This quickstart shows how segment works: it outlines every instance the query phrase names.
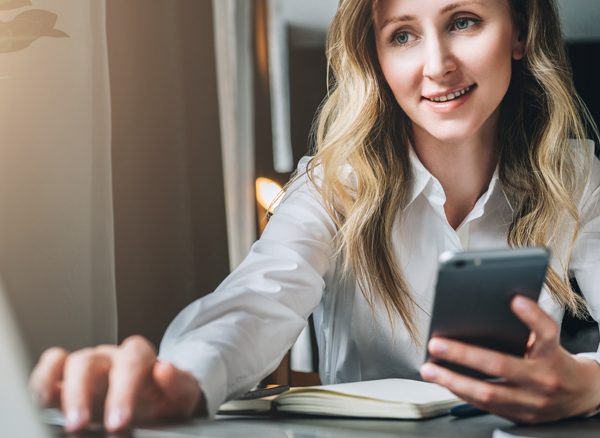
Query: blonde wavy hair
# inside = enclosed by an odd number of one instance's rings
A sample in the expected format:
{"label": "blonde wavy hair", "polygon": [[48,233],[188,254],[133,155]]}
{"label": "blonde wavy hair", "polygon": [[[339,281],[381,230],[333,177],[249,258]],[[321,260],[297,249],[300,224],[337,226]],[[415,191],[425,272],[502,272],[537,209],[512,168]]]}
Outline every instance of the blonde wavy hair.
{"label": "blonde wavy hair", "polygon": [[[414,318],[415,301],[394,255],[391,235],[393,225],[412,188],[412,178],[408,152],[411,135],[410,122],[398,105],[385,81],[378,65],[372,22],[373,0],[341,0],[329,32],[327,45],[329,92],[320,109],[314,126],[315,152],[307,167],[308,176],[318,190],[329,213],[337,225],[336,245],[343,256],[343,272],[353,274],[372,310],[376,301],[382,302],[392,327],[396,316],[400,316],[414,341],[420,344]],[[584,151],[585,141],[574,143],[568,139],[586,140],[589,128],[597,137],[597,130],[589,113],[575,91],[560,29],[555,0],[509,0],[514,23],[525,42],[525,55],[522,61],[514,62],[511,83],[501,106],[496,139],[500,153],[499,170],[500,181],[514,209],[514,214],[507,238],[508,244],[514,247],[538,245],[553,247],[560,222],[566,219],[573,224],[571,240],[564,263],[568,265],[573,244],[579,229],[579,217],[576,201],[592,157]],[[586,307],[581,297],[572,291],[568,278],[550,269],[545,282],[554,299],[578,316],[585,315]],[[344,170],[350,165],[355,179],[350,183]]]}

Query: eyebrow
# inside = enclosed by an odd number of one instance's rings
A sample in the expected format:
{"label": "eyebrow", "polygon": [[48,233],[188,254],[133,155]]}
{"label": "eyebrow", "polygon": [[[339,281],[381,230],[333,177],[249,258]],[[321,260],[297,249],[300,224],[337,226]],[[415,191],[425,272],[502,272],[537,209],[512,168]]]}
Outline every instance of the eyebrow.
{"label": "eyebrow", "polygon": [[[457,8],[473,4],[481,4],[485,2],[478,0],[468,0],[466,1],[461,1],[449,4],[440,9],[439,14],[442,15],[447,13]],[[412,21],[416,20],[416,16],[412,15],[400,15],[402,16],[391,17],[385,20],[381,26],[380,25],[380,30],[384,29],[387,25],[394,23]]]}

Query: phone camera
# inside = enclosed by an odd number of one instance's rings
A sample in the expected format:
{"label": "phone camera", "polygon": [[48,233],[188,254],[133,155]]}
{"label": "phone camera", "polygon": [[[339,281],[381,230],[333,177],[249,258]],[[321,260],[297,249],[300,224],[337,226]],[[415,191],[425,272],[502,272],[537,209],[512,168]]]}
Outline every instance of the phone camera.
{"label": "phone camera", "polygon": [[459,261],[455,261],[454,265],[455,267],[461,269],[459,268],[464,268],[467,264],[468,263],[464,260],[457,260]]}

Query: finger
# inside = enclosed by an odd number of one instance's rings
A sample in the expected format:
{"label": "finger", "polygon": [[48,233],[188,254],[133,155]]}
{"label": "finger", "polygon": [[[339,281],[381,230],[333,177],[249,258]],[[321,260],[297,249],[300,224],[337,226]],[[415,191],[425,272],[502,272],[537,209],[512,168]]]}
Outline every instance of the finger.
{"label": "finger", "polygon": [[530,332],[527,343],[526,350],[526,354],[528,357],[531,353],[533,349],[533,347],[535,343],[535,333],[531,332]]}
{"label": "finger", "polygon": [[523,359],[495,351],[443,338],[435,337],[430,340],[427,348],[433,357],[468,367],[492,376],[505,378],[509,381],[519,383],[527,383],[531,382],[531,372],[529,365]]}
{"label": "finger", "polygon": [[133,336],[126,339],[122,344],[114,358],[113,367],[109,376],[109,388],[105,405],[105,427],[110,431],[114,432],[122,430],[130,426],[134,418],[135,408],[140,391],[143,386],[151,383],[151,371],[156,359],[156,353],[152,344],[141,336]]}
{"label": "finger", "polygon": [[77,431],[86,427],[92,418],[93,396],[98,387],[106,387],[106,378],[111,362],[111,355],[92,349],[84,349],[71,354],[66,360],[64,370],[64,377],[61,401],[66,420],[66,427],[68,431]]}
{"label": "finger", "polygon": [[556,322],[540,308],[538,304],[531,300],[522,296],[518,295],[511,301],[511,306],[514,313],[528,326],[535,336],[535,341],[531,347],[530,353],[530,357],[536,357],[552,351],[559,346],[559,328]]}
{"label": "finger", "polygon": [[61,348],[55,347],[47,350],[42,354],[30,377],[29,386],[33,396],[41,407],[54,407],[58,406],[60,395],[60,382],[62,378],[65,361],[69,353]]}
{"label": "finger", "polygon": [[189,416],[196,412],[200,414],[205,414],[205,409],[204,400],[200,386],[196,378],[190,373],[179,369],[167,362],[157,362],[154,367],[153,372],[153,378],[157,385],[158,389],[164,397],[165,402],[162,406],[158,406],[154,416],[163,418],[172,417],[184,417]]}
{"label": "finger", "polygon": [[421,375],[426,380],[444,386],[463,400],[481,409],[509,418],[525,422],[530,422],[535,414],[539,409],[540,401],[532,394],[519,388],[497,383],[488,382],[468,377],[432,363],[426,363],[421,368]]}

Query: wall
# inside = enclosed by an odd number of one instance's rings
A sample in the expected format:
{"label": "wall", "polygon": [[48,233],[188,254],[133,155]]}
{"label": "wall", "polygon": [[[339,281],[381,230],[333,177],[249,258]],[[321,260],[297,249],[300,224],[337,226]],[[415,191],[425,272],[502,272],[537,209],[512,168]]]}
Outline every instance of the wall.
{"label": "wall", "polygon": [[228,262],[213,34],[211,1],[190,0],[107,0],[107,24],[113,123],[112,152],[115,217],[115,246],[116,278],[120,339],[132,333],[142,333],[157,344],[168,323],[184,305],[213,290],[228,272]]}
{"label": "wall", "polygon": [[291,133],[294,159],[296,163],[302,156],[307,154],[314,145],[311,136],[311,129],[316,112],[326,95],[327,91],[327,63],[323,47],[299,46],[290,45],[289,49],[290,57],[290,99],[292,116],[291,121]]}

